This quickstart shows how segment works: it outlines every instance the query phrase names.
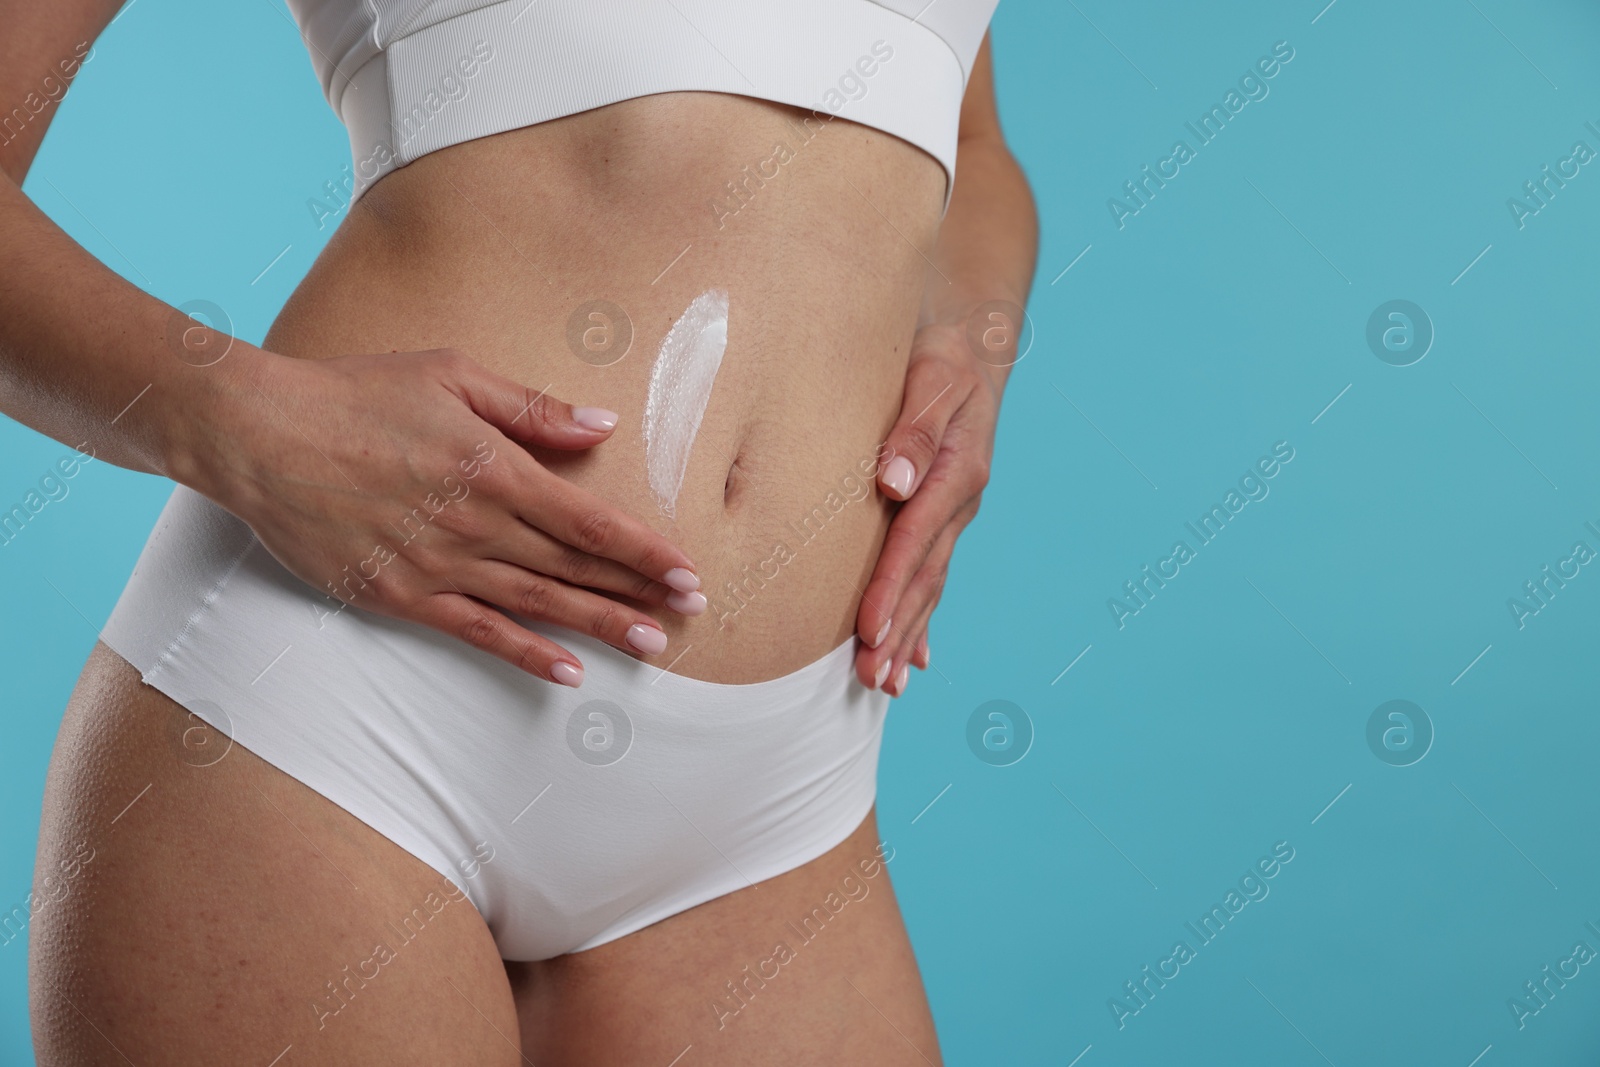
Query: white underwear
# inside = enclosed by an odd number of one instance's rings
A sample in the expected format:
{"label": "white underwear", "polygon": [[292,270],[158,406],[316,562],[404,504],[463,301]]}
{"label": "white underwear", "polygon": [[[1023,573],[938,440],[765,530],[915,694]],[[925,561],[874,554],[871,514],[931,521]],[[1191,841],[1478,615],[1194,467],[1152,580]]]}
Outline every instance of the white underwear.
{"label": "white underwear", "polygon": [[[459,886],[484,918],[505,960],[536,960],[594,947],[817,858],[849,836],[874,804],[877,760],[888,695],[862,686],[853,675],[854,635],[818,660],[782,677],[754,684],[721,684],[667,673],[589,637],[526,619],[515,620],[570,647],[586,664],[581,689],[549,684],[433,629],[341,605],[304,584],[276,561],[241,520],[192,490],[179,485],[168,502],[101,637],[157,688],[216,730],[339,805]],[[190,760],[212,762],[230,742],[214,736]]]}

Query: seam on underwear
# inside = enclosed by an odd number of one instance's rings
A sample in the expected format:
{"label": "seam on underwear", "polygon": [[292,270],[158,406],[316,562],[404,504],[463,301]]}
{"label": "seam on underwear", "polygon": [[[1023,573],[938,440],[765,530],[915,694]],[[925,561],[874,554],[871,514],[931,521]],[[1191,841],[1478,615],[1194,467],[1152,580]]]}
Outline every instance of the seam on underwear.
{"label": "seam on underwear", "polygon": [[148,684],[158,671],[167,665],[171,658],[185,641],[202,615],[210,608],[251,550],[260,542],[253,532],[244,548],[227,568],[189,617],[178,633],[147,671],[143,672],[141,680]]}

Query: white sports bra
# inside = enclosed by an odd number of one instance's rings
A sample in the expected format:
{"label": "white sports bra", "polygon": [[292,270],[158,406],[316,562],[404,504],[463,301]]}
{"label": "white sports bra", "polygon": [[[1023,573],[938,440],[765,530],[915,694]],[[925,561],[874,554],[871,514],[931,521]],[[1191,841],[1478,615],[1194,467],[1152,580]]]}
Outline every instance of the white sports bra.
{"label": "white sports bra", "polygon": [[641,96],[672,91],[715,91],[766,99],[846,118],[900,137],[934,156],[947,172],[946,207],[954,180],[960,102],[996,0],[442,0],[288,0],[329,103],[348,128],[352,149],[355,198],[383,175],[439,148]]}

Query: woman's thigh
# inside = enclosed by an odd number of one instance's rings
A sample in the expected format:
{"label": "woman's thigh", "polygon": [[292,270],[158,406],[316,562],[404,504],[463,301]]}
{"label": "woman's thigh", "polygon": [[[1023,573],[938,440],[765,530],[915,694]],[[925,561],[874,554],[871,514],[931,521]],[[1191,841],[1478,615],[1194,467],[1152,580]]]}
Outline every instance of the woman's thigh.
{"label": "woman's thigh", "polygon": [[892,842],[880,845],[875,818],[870,814],[844,843],[802,867],[694,908],[598,948],[541,962],[507,964],[530,1061],[562,1067],[632,1063],[706,1065],[899,1064],[918,1067],[941,1063],[934,1025],[884,860],[893,861]]}
{"label": "woman's thigh", "polygon": [[97,643],[64,716],[46,786],[30,926],[30,992],[36,1055],[40,1064],[354,1064],[520,1064],[518,1024],[510,988],[490,933],[473,906],[438,873],[311,789],[236,746],[141,680],[133,667]]}

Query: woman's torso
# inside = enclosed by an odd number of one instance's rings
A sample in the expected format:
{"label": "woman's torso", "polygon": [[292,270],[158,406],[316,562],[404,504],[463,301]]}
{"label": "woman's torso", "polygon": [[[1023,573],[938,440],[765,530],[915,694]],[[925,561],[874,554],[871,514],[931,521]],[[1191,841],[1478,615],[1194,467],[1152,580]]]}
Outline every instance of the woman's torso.
{"label": "woman's torso", "polygon": [[[655,611],[671,640],[656,662],[678,674],[737,684],[779,676],[820,657],[849,635],[892,511],[870,476],[899,408],[906,363],[945,190],[945,171],[930,154],[879,130],[773,103],[721,93],[685,92],[646,96],[431,152],[379,181],[359,200],[269,331],[263,347],[291,356],[319,358],[357,352],[457,347],[494,372],[568,401],[611,408],[622,415],[612,439],[584,454],[534,451],[549,468],[665,532],[695,560],[711,608],[698,618]],[[714,288],[728,293],[728,343],[694,442],[673,517],[661,511],[648,481],[642,421],[652,366],[663,336],[695,298]],[[631,323],[631,346],[615,358]]]}

